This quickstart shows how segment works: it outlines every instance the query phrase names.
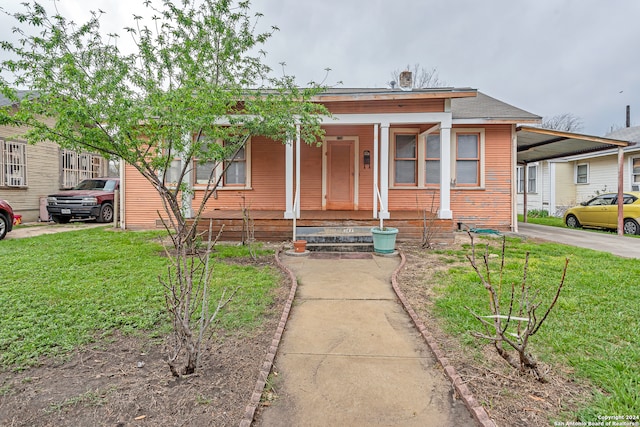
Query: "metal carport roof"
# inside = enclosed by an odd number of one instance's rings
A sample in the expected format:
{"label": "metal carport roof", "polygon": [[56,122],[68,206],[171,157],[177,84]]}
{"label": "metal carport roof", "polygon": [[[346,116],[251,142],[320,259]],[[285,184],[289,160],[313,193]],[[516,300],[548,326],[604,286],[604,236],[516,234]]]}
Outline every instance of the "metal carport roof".
{"label": "metal carport roof", "polygon": [[605,150],[618,147],[625,147],[629,145],[629,142],[621,140],[547,129],[540,128],[529,126],[519,126],[516,128],[517,136],[517,162],[520,164],[552,159]]}

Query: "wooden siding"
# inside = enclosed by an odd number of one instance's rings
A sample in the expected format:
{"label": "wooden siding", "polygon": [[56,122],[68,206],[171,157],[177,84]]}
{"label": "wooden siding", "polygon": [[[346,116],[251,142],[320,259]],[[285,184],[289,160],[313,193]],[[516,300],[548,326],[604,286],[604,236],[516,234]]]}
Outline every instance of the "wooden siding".
{"label": "wooden siding", "polygon": [[422,99],[420,100],[381,100],[374,103],[369,102],[365,103],[357,101],[337,102],[328,102],[324,104],[329,111],[333,114],[355,114],[378,113],[412,113],[417,112],[421,113],[428,112],[440,112],[444,111],[444,99]]}
{"label": "wooden siding", "polygon": [[512,164],[512,127],[508,125],[487,125],[485,129],[485,146],[484,150],[485,162],[485,187],[481,189],[465,189],[451,188],[451,206],[455,223],[459,222],[481,228],[490,228],[505,231],[511,230],[512,188],[512,180],[515,174]]}
{"label": "wooden siding", "polygon": [[[323,151],[322,147],[301,143],[300,150],[300,161],[301,165],[300,178],[300,210],[322,210],[322,159]],[[280,188],[281,193],[285,191],[285,183],[283,182]],[[282,168],[284,171],[284,163]]]}
{"label": "wooden siding", "polygon": [[154,187],[132,166],[126,164],[124,172],[124,186],[125,224],[127,228],[138,229],[146,229],[155,228],[157,219],[159,218],[158,212],[161,212],[166,219],[160,197]]}
{"label": "wooden siding", "polygon": [[[512,178],[515,173],[511,163],[512,155],[512,127],[508,125],[485,125],[484,170],[485,188],[451,188],[451,208],[454,218],[454,223],[461,222],[475,227],[490,228],[506,231],[511,229]],[[423,210],[436,212],[439,208],[439,189],[422,188],[418,189],[414,188],[400,189],[389,189],[389,211],[400,210],[422,212]],[[465,127],[454,127],[463,131]],[[452,156],[452,162],[455,162],[455,156]]]}
{"label": "wooden siding", "polygon": [[556,210],[564,212],[568,208],[576,205],[576,187],[574,175],[574,167],[573,163],[555,163],[555,181],[550,185],[555,186],[556,196]]}
{"label": "wooden siding", "polygon": [[[36,144],[26,144],[26,171],[27,187],[0,187],[0,198],[7,200],[17,214],[22,215],[23,222],[48,221],[48,216],[40,219],[40,207],[41,199],[59,190],[60,162],[59,146],[51,142],[44,141]],[[15,136],[26,132],[26,128],[18,128],[6,126],[0,126],[0,139],[8,141],[24,141],[24,139]]]}

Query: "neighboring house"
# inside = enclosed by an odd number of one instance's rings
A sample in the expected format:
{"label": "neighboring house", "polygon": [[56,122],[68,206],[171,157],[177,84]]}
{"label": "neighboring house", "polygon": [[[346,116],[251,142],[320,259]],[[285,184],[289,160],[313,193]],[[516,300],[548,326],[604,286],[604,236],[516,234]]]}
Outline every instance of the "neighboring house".
{"label": "neighboring house", "polygon": [[[566,209],[606,192],[618,192],[618,148],[588,153],[531,163],[527,165],[527,202],[528,210],[544,210],[555,216],[562,216]],[[623,191],[640,191],[640,127],[622,128],[603,137],[610,139],[629,142],[628,146],[623,148]],[[518,213],[523,213],[524,166],[518,166],[517,171],[518,193]]]}
{"label": "neighboring house", "polygon": [[[22,222],[49,221],[48,215],[44,201],[47,195],[63,189],[71,188],[83,179],[91,177],[106,176],[108,172],[108,162],[100,156],[61,149],[58,145],[49,141],[43,141],[36,144],[28,144],[25,140],[18,136],[24,133],[27,129],[8,126],[0,126],[0,199],[6,199],[16,213],[22,215]],[[11,105],[10,101],[0,95],[0,108]],[[26,96],[30,92],[22,91],[19,95]]]}
{"label": "neighboring house", "polygon": [[[296,216],[298,225],[329,224],[375,224],[379,218],[385,219],[385,225],[393,225],[402,219],[421,225],[424,211],[435,213],[441,226],[451,230],[464,225],[508,231],[517,227],[514,178],[516,163],[516,123],[540,123],[540,117],[468,88],[410,89],[331,89],[313,100],[325,105],[334,116],[323,121],[326,136],[321,147],[311,146],[299,141],[290,141],[286,144],[257,136],[251,138],[245,149],[223,178],[221,186],[209,203],[203,217],[216,219],[218,224],[240,218],[241,206],[248,206],[256,228],[256,239],[281,238],[276,230],[286,230],[291,238],[291,220]],[[152,228],[158,225],[158,211],[162,212],[162,205],[156,192],[134,168],[127,165],[123,171],[123,226],[129,228]],[[208,176],[210,165],[194,163],[189,180],[196,201],[204,183],[198,180],[199,175]],[[401,226],[399,238],[410,237]]]}

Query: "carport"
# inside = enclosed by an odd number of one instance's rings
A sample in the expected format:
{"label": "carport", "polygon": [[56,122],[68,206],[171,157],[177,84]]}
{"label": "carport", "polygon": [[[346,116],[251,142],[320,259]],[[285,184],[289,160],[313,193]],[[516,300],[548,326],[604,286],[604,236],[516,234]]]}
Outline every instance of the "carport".
{"label": "carport", "polygon": [[[618,234],[622,236],[623,212],[622,208],[623,196],[623,181],[624,173],[623,148],[629,145],[629,142],[620,140],[540,128],[529,126],[518,126],[516,130],[517,138],[517,165],[523,165],[524,182],[527,183],[527,169],[526,165],[530,163],[607,150],[618,147]],[[525,184],[523,190],[524,222],[527,222],[527,185]],[[514,212],[516,207],[514,202]]]}

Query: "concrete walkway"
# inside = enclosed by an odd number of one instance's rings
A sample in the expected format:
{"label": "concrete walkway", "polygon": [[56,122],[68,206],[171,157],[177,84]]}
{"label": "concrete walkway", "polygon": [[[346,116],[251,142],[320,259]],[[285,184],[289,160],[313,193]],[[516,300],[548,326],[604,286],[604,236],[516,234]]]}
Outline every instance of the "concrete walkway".
{"label": "concrete walkway", "polygon": [[254,426],[472,426],[477,425],[462,401],[453,398],[453,387],[422,337],[400,304],[391,286],[391,277],[400,262],[398,257],[382,257],[371,254],[335,254],[314,253],[304,257],[282,255],[281,260],[298,278],[297,294],[274,364],[274,371],[279,372],[274,384],[278,396],[271,406],[264,409]]}

